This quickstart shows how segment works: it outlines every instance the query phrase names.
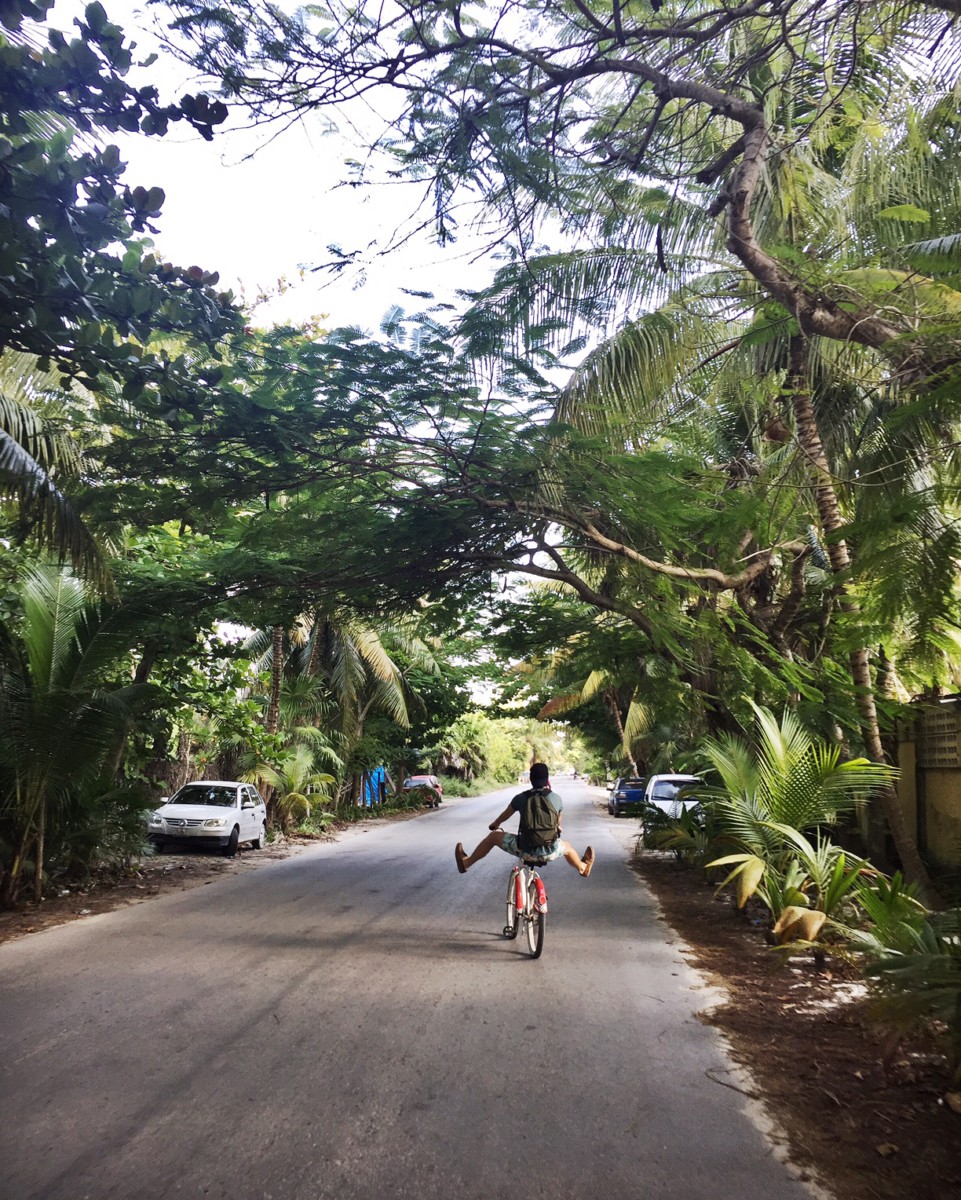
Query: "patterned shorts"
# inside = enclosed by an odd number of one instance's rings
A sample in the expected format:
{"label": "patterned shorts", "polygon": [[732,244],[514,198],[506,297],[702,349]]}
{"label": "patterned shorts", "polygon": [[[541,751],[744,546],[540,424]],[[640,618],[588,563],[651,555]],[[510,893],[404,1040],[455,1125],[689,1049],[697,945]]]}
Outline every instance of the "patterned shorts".
{"label": "patterned shorts", "polygon": [[534,860],[539,863],[545,863],[553,860],[561,856],[563,852],[563,846],[562,839],[558,839],[550,845],[529,853],[521,850],[518,844],[516,835],[504,830],[504,838],[501,849],[514,856]]}

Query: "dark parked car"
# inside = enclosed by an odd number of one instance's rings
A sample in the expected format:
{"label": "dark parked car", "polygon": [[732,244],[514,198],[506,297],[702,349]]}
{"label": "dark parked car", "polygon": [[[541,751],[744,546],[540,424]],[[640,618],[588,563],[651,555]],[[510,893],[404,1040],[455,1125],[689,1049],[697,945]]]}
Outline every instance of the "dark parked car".
{"label": "dark parked car", "polygon": [[646,782],[644,777],[624,777],[617,779],[609,794],[608,805],[609,813],[616,817],[628,812],[637,812],[643,800]]}

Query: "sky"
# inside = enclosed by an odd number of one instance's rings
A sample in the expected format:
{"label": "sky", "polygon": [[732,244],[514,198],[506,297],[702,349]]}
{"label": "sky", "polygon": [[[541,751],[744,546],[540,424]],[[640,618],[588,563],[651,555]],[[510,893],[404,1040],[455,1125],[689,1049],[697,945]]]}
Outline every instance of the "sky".
{"label": "sky", "polygon": [[[279,279],[286,280],[283,293],[255,310],[256,325],[323,319],[324,326],[355,325],[374,330],[393,303],[414,312],[425,302],[403,295],[401,288],[432,292],[449,300],[457,287],[481,285],[490,273],[474,262],[480,242],[469,238],[445,252],[423,237],[370,265],[362,279],[356,272],[341,280],[308,268],[330,260],[329,243],[348,249],[389,243],[400,221],[415,209],[422,193],[418,185],[382,185],[362,190],[336,185],[347,175],[344,159],[359,156],[357,145],[318,118],[313,124],[299,123],[272,137],[273,131],[232,130],[208,143],[179,122],[162,138],[118,134],[113,137],[128,165],[125,178],[130,186],[161,186],[167,195],[154,240],[161,257],[181,266],[197,265],[220,273],[222,285],[244,293],[249,301],[262,292],[276,292]],[[149,32],[155,16],[136,0],[101,0],[108,15],[144,53],[156,48]],[[202,88],[185,67],[162,54],[157,64],[130,80],[155,83],[165,101]],[[74,0],[57,0],[45,23],[68,32],[83,6]]]}

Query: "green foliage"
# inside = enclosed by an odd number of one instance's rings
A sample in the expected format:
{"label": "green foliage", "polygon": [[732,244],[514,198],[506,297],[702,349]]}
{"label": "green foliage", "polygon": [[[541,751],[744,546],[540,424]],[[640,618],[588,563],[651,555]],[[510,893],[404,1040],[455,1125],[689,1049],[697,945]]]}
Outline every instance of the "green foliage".
{"label": "green foliage", "polygon": [[820,833],[813,843],[800,832],[788,826],[772,823],[775,831],[781,835],[791,856],[780,872],[784,885],[778,880],[777,900],[781,905],[780,910],[772,894],[759,889],[773,915],[777,918],[786,904],[810,907],[830,917],[835,917],[849,898],[858,888],[863,875],[875,873],[866,860],[846,852],[829,838]]}
{"label": "green foliage", "polygon": [[706,741],[705,756],[721,778],[721,787],[710,789],[707,804],[715,827],[717,846],[737,847],[735,852],[716,856],[707,867],[733,867],[720,886],[735,883],[738,908],[757,892],[777,917],[785,904],[809,904],[829,915],[837,910],[868,864],[847,854],[820,833],[813,844],[803,831],[829,826],[893,777],[892,769],[862,760],[841,761],[841,748],[818,740],[788,711],[778,723],[769,710],[756,706],[756,745],[731,737]]}
{"label": "green foliage", "polygon": [[151,794],[142,785],[130,784],[119,787],[106,775],[90,782],[80,783],[62,796],[53,820],[48,820],[44,846],[44,871],[49,879],[87,880],[103,867],[125,867],[144,853],[145,818],[153,805]]}
{"label": "green foliage", "polygon": [[434,808],[442,800],[440,793],[434,788],[425,785],[402,790],[392,801],[393,805],[402,807],[408,805],[418,807]]}
{"label": "green foliage", "polygon": [[104,585],[108,579],[103,551],[63,488],[74,487],[81,472],[81,458],[76,442],[64,429],[65,398],[56,372],[41,372],[34,357],[8,350],[0,354],[0,517],[4,533],[14,545],[32,544],[68,560],[81,573]]}
{"label": "green foliage", "polygon": [[927,911],[917,898],[915,887],[906,884],[901,873],[897,872],[889,879],[880,874],[858,878],[854,895],[857,923],[841,929],[851,947],[874,960],[909,951],[917,944],[917,938],[927,917]]}
{"label": "green foliage", "polygon": [[51,29],[42,45],[28,23],[47,7],[10,1],[5,10],[5,33],[0,33],[0,281],[0,348],[22,350],[93,387],[104,377],[122,381],[126,398],[153,412],[163,411],[184,395],[197,394],[196,381],[184,364],[147,348],[156,332],[177,333],[212,345],[238,325],[239,316],[229,296],[216,290],[217,277],[196,267],[178,269],[152,255],[143,233],[152,230],[165,196],[161,188],[127,187],[122,180],[124,168],[117,146],[95,144],[94,137],[120,129],[163,135],[171,121],[185,120],[206,138],[227,114],[223,104],[185,95],[179,104],[162,105],[153,86],[135,87],[125,79],[133,65],[132,49],[98,3],[89,4],[73,38]]}
{"label": "green foliage", "polygon": [[39,565],[22,578],[19,613],[0,627],[0,842],[5,848],[0,864],[0,901],[9,904],[17,898],[27,860],[32,860],[34,899],[41,899],[48,843],[54,850],[60,867],[91,859],[91,831],[100,824],[106,844],[130,848],[131,822],[144,799],[116,789],[108,777],[113,757],[123,744],[129,720],[151,699],[150,688],[113,678],[128,649],[129,633],[91,601],[82,584],[67,571]]}
{"label": "green foliage", "polygon": [[676,819],[669,818],[662,810],[653,807],[644,813],[642,837],[642,843],[645,848],[671,851],[678,860],[707,874],[707,863],[715,852],[717,835],[709,809],[698,805],[685,808]]}
{"label": "green foliage", "polygon": [[270,806],[271,814],[284,830],[311,820],[315,808],[330,803],[335,777],[319,769],[319,763],[323,761],[339,766],[340,762],[323,732],[313,727],[293,727],[278,734],[268,762],[259,761],[249,748],[241,756],[241,778],[254,783],[266,783],[271,790]]}
{"label": "green foliage", "polygon": [[767,708],[752,704],[756,718],[756,737],[754,746],[733,735],[705,741],[703,748],[706,759],[721,779],[721,788],[714,793],[713,808],[719,819],[725,821],[731,836],[763,844],[767,839],[762,823],[781,823],[799,830],[832,823],[868,799],[873,791],[891,782],[897,773],[891,768],[861,759],[842,761],[841,747],[815,737],[792,712],[786,710],[779,722]]}
{"label": "green foliage", "polygon": [[903,1030],[934,1022],[943,1032],[955,1081],[961,1080],[961,909],[945,913],[929,914],[920,926],[906,925],[902,928],[902,947],[888,952],[868,964],[865,969],[866,976],[876,982],[878,993],[876,1012],[883,1020]]}
{"label": "green foliage", "polygon": [[514,781],[536,760],[551,762],[552,748],[556,745],[550,729],[529,719],[517,718],[491,718],[483,712],[474,710],[460,716],[443,735],[433,754],[432,761],[440,772],[454,774],[468,782],[485,777],[501,784]]}

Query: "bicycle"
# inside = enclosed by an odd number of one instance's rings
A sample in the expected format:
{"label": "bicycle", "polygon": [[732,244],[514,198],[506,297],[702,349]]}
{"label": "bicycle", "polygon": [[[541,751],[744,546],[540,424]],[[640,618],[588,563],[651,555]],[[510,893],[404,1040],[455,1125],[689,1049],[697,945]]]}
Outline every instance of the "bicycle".
{"label": "bicycle", "polygon": [[538,864],[532,860],[520,858],[511,871],[506,899],[507,921],[502,934],[509,939],[515,939],[519,934],[521,922],[525,925],[529,950],[532,958],[540,958],[543,948],[548,907],[546,888],[537,868]]}

